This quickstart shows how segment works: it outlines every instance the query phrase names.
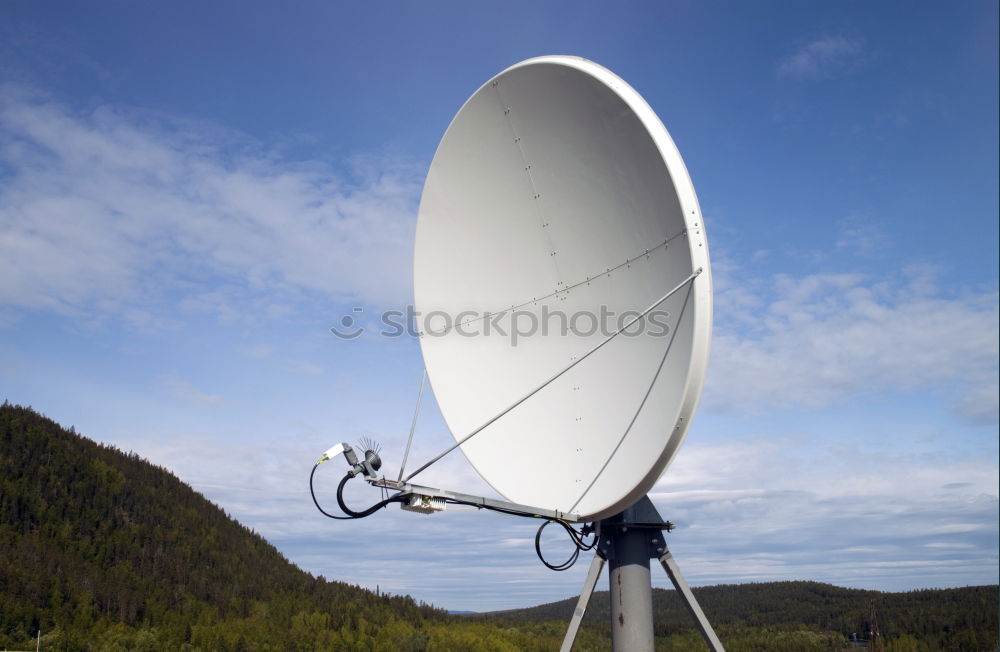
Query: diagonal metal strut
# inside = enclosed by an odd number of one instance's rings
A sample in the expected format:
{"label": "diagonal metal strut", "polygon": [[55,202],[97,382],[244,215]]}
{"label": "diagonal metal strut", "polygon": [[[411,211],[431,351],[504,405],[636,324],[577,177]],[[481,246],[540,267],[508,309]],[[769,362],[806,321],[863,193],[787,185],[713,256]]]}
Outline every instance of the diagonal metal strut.
{"label": "diagonal metal strut", "polygon": [[405,478],[402,482],[408,482],[414,477],[466,442],[536,394],[604,346],[645,316],[702,273],[703,268],[699,267],[685,279],[654,302],[641,313],[630,320],[623,326],[588,351],[507,407],[423,465]]}
{"label": "diagonal metal strut", "polygon": [[573,615],[559,652],[571,652],[574,643],[581,623],[598,579],[605,564],[605,560],[599,555],[595,554]]}

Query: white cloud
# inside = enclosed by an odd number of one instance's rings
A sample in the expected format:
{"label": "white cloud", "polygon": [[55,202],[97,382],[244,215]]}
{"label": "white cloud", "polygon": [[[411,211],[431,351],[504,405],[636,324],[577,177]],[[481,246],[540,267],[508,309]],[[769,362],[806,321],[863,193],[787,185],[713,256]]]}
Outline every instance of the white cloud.
{"label": "white cloud", "polygon": [[[929,467],[922,454],[873,445],[866,451],[806,448],[797,439],[749,435],[730,438],[724,445],[690,442],[650,495],[664,516],[679,525],[669,541],[689,579],[701,583],[809,578],[841,585],[894,590],[958,584],[983,584],[995,581],[997,562],[997,472],[992,455],[981,456],[972,448]],[[941,490],[958,478],[963,480],[961,488]]]}
{"label": "white cloud", "polygon": [[825,77],[845,68],[859,60],[863,54],[862,44],[859,40],[836,36],[828,36],[810,42],[785,58],[778,64],[778,72],[780,76],[798,79],[813,79]]}
{"label": "white cloud", "polygon": [[271,345],[260,343],[262,344],[256,344],[241,351],[243,354],[256,359],[264,359],[269,357],[273,353],[273,348]]}
{"label": "white cloud", "polygon": [[986,382],[971,388],[953,404],[953,409],[976,423],[994,424],[1000,421],[1000,409],[997,398],[1000,394],[1000,386],[995,382],[991,384]]}
{"label": "white cloud", "polygon": [[838,226],[839,232],[835,247],[839,250],[870,256],[885,251],[890,245],[890,239],[883,229],[868,216],[854,215],[839,221]]}
{"label": "white cloud", "polygon": [[[324,518],[313,505],[307,486],[309,471],[318,454],[332,443],[330,433],[310,434],[301,427],[269,429],[266,436],[245,435],[237,445],[206,433],[163,430],[116,443],[168,468],[239,520],[277,546],[288,558],[314,574],[395,593],[404,593],[445,607],[479,610],[520,607],[572,595],[579,590],[587,561],[569,573],[552,574],[536,560],[533,543],[537,522],[466,508],[425,515],[404,511],[394,505],[363,520],[335,521]],[[496,496],[457,451],[429,469],[416,482],[481,495]],[[335,490],[347,467],[340,457],[319,467],[314,481],[319,501],[328,511],[337,512]],[[444,432],[418,432],[408,466],[411,471],[454,440]],[[384,445],[385,473],[394,478],[406,437],[406,432],[393,436],[374,435]],[[370,505],[382,496],[358,478],[347,485],[346,502],[357,507]],[[554,557],[567,556],[566,541],[557,540],[548,551]]]}
{"label": "white cloud", "polygon": [[320,375],[325,373],[325,368],[321,365],[308,361],[300,360],[293,363],[294,368],[300,373],[307,375]]}
{"label": "white cloud", "polygon": [[[862,452],[842,445],[810,446],[811,433],[793,437],[729,431],[715,444],[692,438],[650,495],[664,516],[680,526],[668,539],[688,579],[695,584],[804,579],[894,591],[928,586],[985,583],[996,574],[997,471],[991,455],[958,445],[930,466],[920,450],[898,451],[878,442]],[[305,484],[313,460],[334,440],[328,429],[274,423],[257,435],[245,435],[237,445],[206,433],[161,432],[129,445],[172,470],[274,544],[294,562],[313,573],[390,592],[407,593],[449,608],[500,609],[546,602],[579,594],[590,557],[585,553],[571,572],[553,573],[541,566],[534,553],[535,522],[473,510],[420,515],[392,507],[359,521],[333,521],[323,518],[313,506]],[[495,495],[457,452],[419,476],[420,483],[479,495]],[[409,466],[411,470],[450,443],[450,435],[425,425],[419,429]],[[335,509],[335,488],[345,469],[340,459],[321,466],[315,479],[319,500],[329,509]],[[405,430],[391,435],[372,433],[384,445],[385,473],[394,478],[406,436]],[[348,503],[362,507],[378,499],[378,493],[357,479],[348,484]],[[543,547],[550,559],[564,559],[570,550],[552,527]],[[667,587],[667,577],[654,573],[655,586]]]}
{"label": "white cloud", "polygon": [[[352,161],[343,173],[320,165],[293,165],[251,150],[255,143],[245,143],[242,150],[211,144],[213,135],[174,125],[152,123],[108,108],[80,112],[8,86],[0,89],[0,261],[0,305],[91,317],[130,312],[134,319],[149,319],[148,313],[164,312],[162,302],[177,301],[187,310],[210,309],[231,320],[248,311],[247,302],[276,289],[291,297],[304,292],[327,297],[399,302],[408,299],[410,251],[419,185],[419,170],[392,159]],[[289,307],[267,304],[262,308],[274,315]]]}
{"label": "white cloud", "polygon": [[174,395],[185,400],[207,406],[215,406],[221,404],[221,397],[207,393],[199,389],[190,382],[171,374],[165,374],[160,377],[160,382]]}
{"label": "white cloud", "polygon": [[769,279],[741,278],[739,284],[731,282],[732,272],[721,276],[716,295],[717,321],[705,402],[706,408],[719,410],[738,409],[756,411],[772,408],[820,408],[858,396],[886,391],[909,392],[927,389],[953,399],[958,412],[978,420],[997,418],[998,319],[996,290],[967,291],[959,294],[943,292],[926,270],[915,269],[901,276],[873,278],[858,274],[815,274],[797,278],[779,274]]}

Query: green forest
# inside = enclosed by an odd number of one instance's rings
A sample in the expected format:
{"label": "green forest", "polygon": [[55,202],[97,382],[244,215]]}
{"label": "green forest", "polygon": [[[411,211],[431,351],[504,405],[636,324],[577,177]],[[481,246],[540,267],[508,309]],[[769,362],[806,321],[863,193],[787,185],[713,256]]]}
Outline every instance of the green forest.
{"label": "green forest", "polygon": [[[699,603],[711,620],[727,650],[816,650],[841,649],[852,633],[867,641],[872,630],[871,607],[875,607],[875,627],[888,650],[995,650],[997,645],[998,586],[986,586],[893,593],[844,588],[822,583],[800,581],[708,586],[693,589]],[[690,616],[673,590],[653,589],[655,635],[665,643],[663,650],[697,649],[697,639]],[[531,608],[480,615],[481,619],[508,622],[568,622],[577,602],[574,598]],[[610,606],[607,591],[594,593],[583,621],[594,630],[610,634]]]}
{"label": "green forest", "polygon": [[[259,535],[236,521],[165,469],[65,429],[32,409],[4,403],[0,410],[0,638],[0,649],[34,650],[39,629],[42,650],[203,650],[207,651],[326,650],[557,650],[573,607],[573,599],[511,612],[455,616],[406,596],[378,595],[359,587],[314,576],[294,566]],[[885,650],[996,650],[998,586],[897,593],[862,591],[806,582],[704,587],[695,591],[728,650],[848,650],[850,633],[865,631],[873,599]],[[686,613],[671,591],[654,592],[658,650],[705,650]],[[607,594],[596,593],[575,650],[609,650]]]}

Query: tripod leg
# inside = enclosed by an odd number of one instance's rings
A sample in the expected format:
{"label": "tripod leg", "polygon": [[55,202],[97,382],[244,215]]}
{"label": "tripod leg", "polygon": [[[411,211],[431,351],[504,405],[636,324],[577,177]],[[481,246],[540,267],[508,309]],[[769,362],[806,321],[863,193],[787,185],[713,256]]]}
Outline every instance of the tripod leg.
{"label": "tripod leg", "polygon": [[664,549],[664,553],[660,556],[659,560],[685,604],[689,612],[693,616],[702,635],[710,650],[714,652],[725,652],[721,643],[704,613],[697,602],[695,597],[681,574],[679,567],[669,550]]}
{"label": "tripod leg", "polygon": [[559,652],[570,652],[573,645],[588,604],[604,565],[606,561],[599,555],[595,554],[576,607]]}

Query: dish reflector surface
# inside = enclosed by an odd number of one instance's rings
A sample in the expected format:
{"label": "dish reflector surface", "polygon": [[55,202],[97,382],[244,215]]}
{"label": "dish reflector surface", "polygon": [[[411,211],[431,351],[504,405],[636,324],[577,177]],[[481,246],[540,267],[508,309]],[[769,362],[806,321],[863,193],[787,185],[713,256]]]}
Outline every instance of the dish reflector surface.
{"label": "dish reflector surface", "polygon": [[650,314],[461,446],[461,450],[490,486],[514,502],[579,514],[583,521],[608,517],[631,505],[653,486],[682,443],[700,395],[708,354],[711,325],[711,276],[701,213],[687,170],[670,136],[648,104],[624,81],[596,63],[575,57],[552,56],[526,60],[500,73],[474,93],[454,118],[435,153],[422,194],[415,243],[415,299],[422,352],[437,402],[457,441],[589,351],[700,268],[700,273]]}

